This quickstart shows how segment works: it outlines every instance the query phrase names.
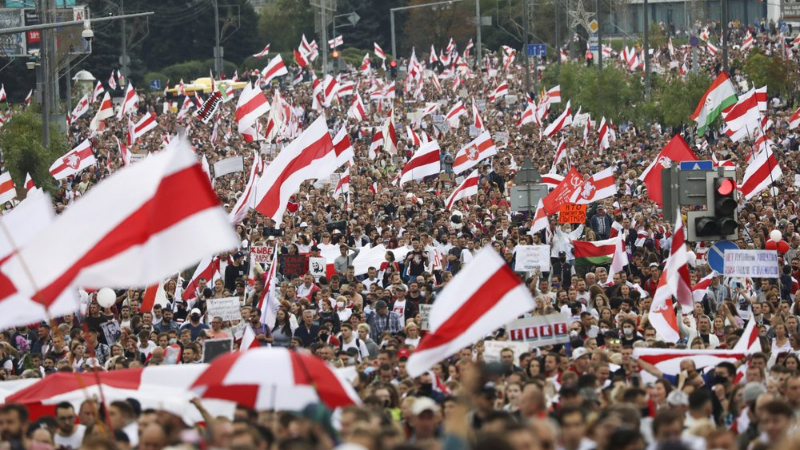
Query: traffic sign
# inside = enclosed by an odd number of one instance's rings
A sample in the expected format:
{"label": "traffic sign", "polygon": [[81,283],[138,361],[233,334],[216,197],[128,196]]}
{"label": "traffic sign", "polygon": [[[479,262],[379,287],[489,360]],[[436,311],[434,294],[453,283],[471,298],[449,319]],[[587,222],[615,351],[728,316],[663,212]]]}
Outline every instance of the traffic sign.
{"label": "traffic sign", "polygon": [[154,79],[150,81],[150,86],[151,90],[161,90],[161,83],[160,79]]}
{"label": "traffic sign", "polygon": [[706,260],[711,268],[721,274],[724,272],[724,253],[728,250],[739,250],[738,246],[733,241],[718,241],[710,247],[706,254]]}
{"label": "traffic sign", "polygon": [[713,161],[684,161],[680,163],[680,167],[679,165],[681,171],[696,170],[702,171],[707,170],[713,170]]}
{"label": "traffic sign", "polygon": [[527,55],[529,56],[542,57],[546,56],[546,44],[528,44],[527,51]]}
{"label": "traffic sign", "polygon": [[589,24],[589,30],[593,33],[597,33],[598,29],[599,29],[599,25],[597,21],[598,20],[592,20]]}
{"label": "traffic sign", "polygon": [[693,47],[698,47],[699,43],[697,36],[691,36],[690,39],[690,45]]}

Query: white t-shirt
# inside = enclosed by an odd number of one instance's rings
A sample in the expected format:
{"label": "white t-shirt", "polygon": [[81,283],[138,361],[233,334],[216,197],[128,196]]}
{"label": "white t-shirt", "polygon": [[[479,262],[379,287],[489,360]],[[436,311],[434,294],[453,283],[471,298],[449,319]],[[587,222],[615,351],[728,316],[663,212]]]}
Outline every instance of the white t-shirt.
{"label": "white t-shirt", "polygon": [[76,450],[80,448],[86,430],[85,426],[81,424],[77,424],[74,428],[72,435],[67,437],[62,436],[57,433],[54,436],[54,442],[56,448],[67,449],[72,449]]}
{"label": "white t-shirt", "polygon": [[339,338],[341,345],[341,350],[346,351],[350,348],[356,348],[359,352],[361,359],[367,358],[369,356],[369,352],[366,345],[364,341],[353,336],[350,343],[346,343],[343,337],[342,338],[340,334]]}

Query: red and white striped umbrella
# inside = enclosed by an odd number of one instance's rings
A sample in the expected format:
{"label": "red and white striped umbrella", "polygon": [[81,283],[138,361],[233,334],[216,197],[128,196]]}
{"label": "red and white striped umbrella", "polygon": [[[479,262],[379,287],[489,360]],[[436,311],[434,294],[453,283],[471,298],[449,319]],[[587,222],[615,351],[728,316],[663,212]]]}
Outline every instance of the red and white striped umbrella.
{"label": "red and white striped umbrella", "polygon": [[212,362],[206,371],[199,376],[190,389],[202,398],[226,400],[261,411],[270,410],[299,410],[311,403],[321,402],[331,409],[360,403],[360,399],[351,385],[340,375],[322,360],[308,353],[303,353],[282,348],[256,348],[245,352],[236,352],[219,357]]}

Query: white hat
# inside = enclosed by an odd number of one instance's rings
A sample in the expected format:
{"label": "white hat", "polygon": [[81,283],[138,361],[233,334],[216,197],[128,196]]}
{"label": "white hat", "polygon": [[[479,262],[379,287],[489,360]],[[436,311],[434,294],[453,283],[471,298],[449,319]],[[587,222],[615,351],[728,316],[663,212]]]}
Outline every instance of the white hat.
{"label": "white hat", "polygon": [[577,348],[573,351],[572,356],[573,360],[577,360],[582,357],[586,356],[590,356],[590,352],[584,347],[580,347],[578,348]]}
{"label": "white hat", "polygon": [[202,313],[200,309],[198,308],[193,308],[190,313],[190,315],[202,315]]}
{"label": "white hat", "polygon": [[411,407],[411,413],[415,416],[421,414],[426,411],[438,412],[438,406],[435,401],[428,397],[418,397],[414,402]]}

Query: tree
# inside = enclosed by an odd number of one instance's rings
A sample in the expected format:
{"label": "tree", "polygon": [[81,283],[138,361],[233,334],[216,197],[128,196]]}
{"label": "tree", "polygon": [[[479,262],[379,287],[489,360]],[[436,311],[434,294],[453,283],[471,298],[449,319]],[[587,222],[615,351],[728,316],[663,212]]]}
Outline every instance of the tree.
{"label": "tree", "polygon": [[[475,37],[474,16],[474,5],[462,2],[436,7],[423,7],[409,11],[409,19],[406,24],[405,31],[405,38],[400,42],[400,46],[403,50],[397,49],[402,54],[410,53],[412,47],[416,47],[421,53],[429,49],[431,44],[446,45],[452,37],[459,46],[459,52],[463,49],[469,39]],[[411,5],[429,3],[429,0],[412,0]]]}
{"label": "tree", "polygon": [[[258,26],[260,39],[265,43],[270,43],[272,51],[289,52],[297,48],[304,33],[310,41],[314,35],[314,9],[310,5],[308,0],[276,0],[265,5],[260,14]],[[324,42],[318,45],[326,45]]]}
{"label": "tree", "polygon": [[2,147],[5,166],[9,171],[19,191],[23,188],[26,176],[29,173],[37,185],[45,188],[54,186],[48,169],[56,159],[68,152],[68,145],[63,134],[56,124],[50,123],[50,146],[46,149],[42,144],[42,117],[30,111],[20,111],[13,115],[0,134],[0,147]]}
{"label": "tree", "polygon": [[683,80],[676,78],[660,84],[658,88],[654,90],[654,98],[661,107],[659,108],[662,113],[662,123],[671,127],[677,127],[692,122],[689,118],[694,111],[698,102],[712,81],[707,75],[698,73],[689,73]]}
{"label": "tree", "polygon": [[747,77],[754,85],[758,87],[766,85],[768,92],[772,95],[778,94],[785,96],[789,94],[793,94],[798,83],[797,67],[797,63],[791,60],[786,60],[777,55],[770,57],[766,56],[758,50],[754,50],[750,52],[744,65],[743,70]]}

